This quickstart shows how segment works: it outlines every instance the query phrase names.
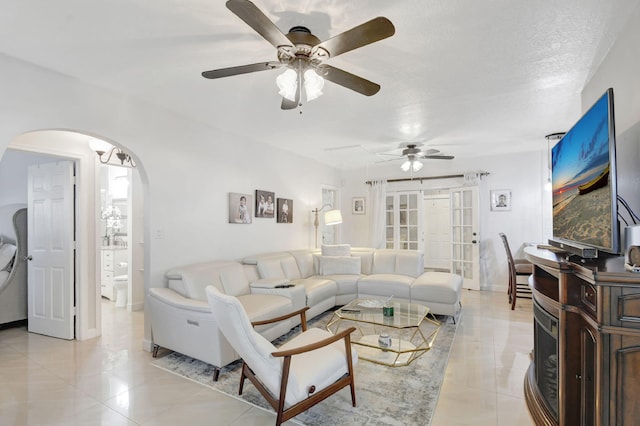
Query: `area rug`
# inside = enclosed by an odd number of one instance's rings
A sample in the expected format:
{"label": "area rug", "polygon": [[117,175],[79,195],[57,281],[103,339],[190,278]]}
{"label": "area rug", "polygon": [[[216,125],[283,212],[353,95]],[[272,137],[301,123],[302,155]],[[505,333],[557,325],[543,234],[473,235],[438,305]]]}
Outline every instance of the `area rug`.
{"label": "area rug", "polygon": [[[347,387],[293,419],[297,423],[308,425],[429,425],[433,416],[446,368],[456,329],[451,317],[438,317],[442,324],[431,350],[427,352],[407,366],[394,368],[360,360],[355,368],[356,394],[357,407],[352,407],[349,387]],[[242,396],[238,396],[238,390],[241,361],[237,361],[221,369],[218,383],[212,380],[213,369],[211,365],[176,352],[168,352],[151,361],[154,366],[184,377],[273,412],[271,408],[251,383],[246,380]],[[329,311],[308,322],[309,326],[324,328],[334,312]],[[290,332],[273,343],[277,346],[281,341],[285,341],[300,330],[298,326]]]}

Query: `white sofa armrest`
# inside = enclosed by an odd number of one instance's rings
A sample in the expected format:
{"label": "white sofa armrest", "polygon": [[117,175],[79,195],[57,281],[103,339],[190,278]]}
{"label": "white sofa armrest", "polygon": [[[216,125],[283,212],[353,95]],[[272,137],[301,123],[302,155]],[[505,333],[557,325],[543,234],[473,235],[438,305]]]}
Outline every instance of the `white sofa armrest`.
{"label": "white sofa armrest", "polygon": [[149,291],[149,295],[156,298],[173,307],[190,311],[208,313],[212,313],[207,301],[202,301],[202,300],[186,298],[175,291],[171,289],[162,287],[164,288],[151,288]]}
{"label": "white sofa armrest", "polygon": [[306,306],[306,293],[303,285],[293,285],[290,287],[276,287],[276,284],[270,286],[260,283],[250,283],[251,290],[251,294],[266,294],[282,296],[289,298],[292,303],[292,307],[294,311],[302,308]]}
{"label": "white sofa armrest", "polygon": [[265,278],[259,279],[254,281],[250,283],[251,292],[253,292],[253,289],[262,288],[270,289],[277,288],[285,288],[293,286],[287,278]]}

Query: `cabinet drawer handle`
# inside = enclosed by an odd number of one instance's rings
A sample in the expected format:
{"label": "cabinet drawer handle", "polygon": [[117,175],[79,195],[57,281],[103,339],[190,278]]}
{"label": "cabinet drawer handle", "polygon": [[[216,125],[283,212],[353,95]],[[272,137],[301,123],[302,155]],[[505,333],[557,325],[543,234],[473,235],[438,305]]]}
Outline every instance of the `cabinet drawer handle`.
{"label": "cabinet drawer handle", "polygon": [[187,324],[197,326],[199,326],[199,322],[192,320],[187,320]]}

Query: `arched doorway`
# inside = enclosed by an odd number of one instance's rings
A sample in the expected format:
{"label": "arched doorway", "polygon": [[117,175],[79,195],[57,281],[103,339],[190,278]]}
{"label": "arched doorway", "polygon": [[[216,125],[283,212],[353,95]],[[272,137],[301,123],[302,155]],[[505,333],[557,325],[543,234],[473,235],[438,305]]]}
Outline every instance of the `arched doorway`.
{"label": "arched doorway", "polygon": [[[11,161],[13,167],[20,167],[30,161],[57,161],[54,159],[65,159],[74,161],[76,165],[76,236],[76,271],[75,283],[76,317],[75,334],[77,339],[83,340],[101,335],[100,257],[101,259],[98,219],[100,215],[100,194],[99,170],[101,165],[96,154],[88,146],[89,135],[71,131],[53,130],[45,130],[26,133],[15,138],[10,144],[2,159],[6,157],[15,159],[21,157],[22,161]],[[140,244],[131,244],[133,261],[130,266],[139,274],[133,274],[130,286],[131,309],[141,309],[144,301],[144,279],[142,275],[144,252]],[[142,191],[143,172],[137,167],[134,173],[138,182],[137,186],[139,193],[138,214],[134,226],[139,227],[136,238],[142,241],[143,226]],[[14,193],[11,197],[20,197]]]}

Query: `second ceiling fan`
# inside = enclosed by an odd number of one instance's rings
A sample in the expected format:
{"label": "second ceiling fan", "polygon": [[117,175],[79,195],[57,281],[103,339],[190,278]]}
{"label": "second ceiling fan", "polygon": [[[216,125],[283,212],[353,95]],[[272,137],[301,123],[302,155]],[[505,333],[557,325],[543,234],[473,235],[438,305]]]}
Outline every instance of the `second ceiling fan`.
{"label": "second ceiling fan", "polygon": [[325,79],[366,96],[372,96],[380,90],[380,85],[323,62],[328,59],[391,36],[395,33],[395,28],[387,18],[378,17],[364,23],[324,41],[319,40],[309,29],[303,26],[293,26],[286,35],[253,3],[247,0],[228,0],[225,6],[257,32],[277,49],[277,61],[269,61],[202,72],[202,76],[209,79],[214,79],[254,72],[286,67],[287,71],[276,79],[282,98],[282,109],[295,109],[300,103],[300,92],[304,86],[308,101],[314,99],[322,94],[321,90]]}
{"label": "second ceiling fan", "polygon": [[400,166],[403,171],[411,171],[416,172],[423,168],[423,164],[418,160],[423,159],[437,159],[450,160],[455,158],[454,156],[442,154],[439,150],[431,149],[424,151],[417,147],[422,144],[405,144],[401,145],[402,151],[400,155],[396,154],[392,154],[382,153],[382,155],[390,155],[396,158],[385,160],[381,162],[391,161],[406,158],[405,162]]}

